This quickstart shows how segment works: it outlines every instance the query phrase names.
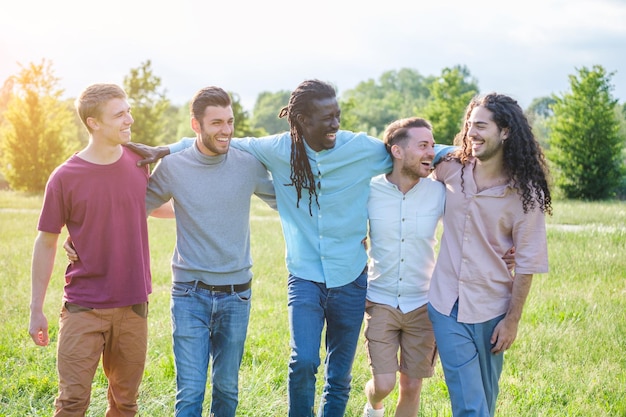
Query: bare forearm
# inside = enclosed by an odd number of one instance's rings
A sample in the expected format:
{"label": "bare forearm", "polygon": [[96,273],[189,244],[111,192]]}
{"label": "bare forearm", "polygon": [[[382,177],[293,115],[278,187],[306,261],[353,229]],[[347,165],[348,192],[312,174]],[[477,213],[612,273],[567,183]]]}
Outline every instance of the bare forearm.
{"label": "bare forearm", "polygon": [[531,287],[533,275],[531,274],[516,274],[514,281],[510,303],[505,319],[514,321],[516,324],[520,321],[523,309]]}
{"label": "bare forearm", "polygon": [[517,274],[514,281],[511,300],[505,317],[496,326],[490,340],[493,345],[491,352],[495,354],[501,353],[510,347],[514,342],[517,336],[518,326],[527,297],[529,293],[532,281],[532,274]]}
{"label": "bare forearm", "polygon": [[50,280],[53,269],[56,252],[56,238],[47,237],[40,234],[36,239],[33,251],[31,274],[31,303],[30,305],[31,311],[42,311],[46,293]]}

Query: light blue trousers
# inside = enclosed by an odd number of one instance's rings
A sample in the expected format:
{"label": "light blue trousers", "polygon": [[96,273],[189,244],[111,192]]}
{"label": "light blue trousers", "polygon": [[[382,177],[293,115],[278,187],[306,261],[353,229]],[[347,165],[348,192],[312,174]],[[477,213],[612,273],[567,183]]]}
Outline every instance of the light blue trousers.
{"label": "light blue trousers", "polygon": [[450,397],[454,417],[494,417],[496,402],[499,391],[499,380],[503,365],[503,353],[495,355],[491,353],[492,346],[490,339],[495,327],[502,320],[503,315],[483,323],[471,324],[457,322],[458,301],[454,306],[449,317],[440,313],[429,304],[428,309],[430,319],[432,323],[440,358]]}

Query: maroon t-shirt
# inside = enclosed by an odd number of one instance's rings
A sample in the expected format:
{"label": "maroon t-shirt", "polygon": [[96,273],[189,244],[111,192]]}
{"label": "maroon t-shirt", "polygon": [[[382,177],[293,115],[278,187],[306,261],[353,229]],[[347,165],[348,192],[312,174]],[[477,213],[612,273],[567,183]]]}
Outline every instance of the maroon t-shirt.
{"label": "maroon t-shirt", "polygon": [[147,167],[140,168],[135,164],[140,157],[125,148],[122,157],[113,164],[101,165],[90,163],[74,155],[52,173],[47,183],[43,206],[37,230],[57,234],[66,226],[79,256],[79,261],[68,265],[65,276],[64,301],[92,308],[116,308],[146,302],[151,291],[151,279],[145,201],[149,172]]}

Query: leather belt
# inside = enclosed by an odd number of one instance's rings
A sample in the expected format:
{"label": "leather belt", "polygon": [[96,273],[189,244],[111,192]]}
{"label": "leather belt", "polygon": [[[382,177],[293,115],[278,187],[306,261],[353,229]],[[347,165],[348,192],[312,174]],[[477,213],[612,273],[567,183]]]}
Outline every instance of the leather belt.
{"label": "leather belt", "polygon": [[247,290],[251,288],[251,281],[246,282],[248,283],[229,285],[210,285],[205,283],[201,281],[196,281],[186,283],[190,285],[195,285],[199,288],[207,290],[214,292],[221,292],[225,293],[242,292]]}

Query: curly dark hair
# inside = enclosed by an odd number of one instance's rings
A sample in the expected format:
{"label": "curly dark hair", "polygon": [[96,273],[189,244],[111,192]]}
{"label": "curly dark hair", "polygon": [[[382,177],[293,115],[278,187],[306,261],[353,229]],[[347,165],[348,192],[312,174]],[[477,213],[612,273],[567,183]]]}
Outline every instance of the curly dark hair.
{"label": "curly dark hair", "polygon": [[461,148],[455,155],[464,166],[472,158],[471,141],[467,140],[468,132],[468,126],[467,122],[473,109],[480,106],[485,108],[492,113],[492,119],[500,129],[509,129],[509,134],[503,145],[503,165],[506,175],[510,179],[520,195],[525,213],[538,206],[542,212],[551,215],[552,211],[550,190],[548,184],[549,169],[541,147],[534,137],[531,127],[522,109],[515,100],[508,96],[495,93],[483,95],[477,95],[472,99],[467,107],[463,126],[461,131],[456,135],[453,143]]}
{"label": "curly dark hair", "polygon": [[311,110],[312,101],[336,97],[336,92],[332,85],[319,80],[314,79],[303,81],[291,94],[288,105],[281,109],[278,116],[280,118],[287,118],[289,124],[292,143],[291,152],[291,173],[290,178],[292,183],[283,185],[290,186],[295,186],[297,194],[297,208],[304,188],[309,190],[309,212],[312,216],[312,202],[314,196],[316,204],[319,206],[316,182],[307,156],[302,133],[302,128],[297,119],[298,114],[309,115]]}

